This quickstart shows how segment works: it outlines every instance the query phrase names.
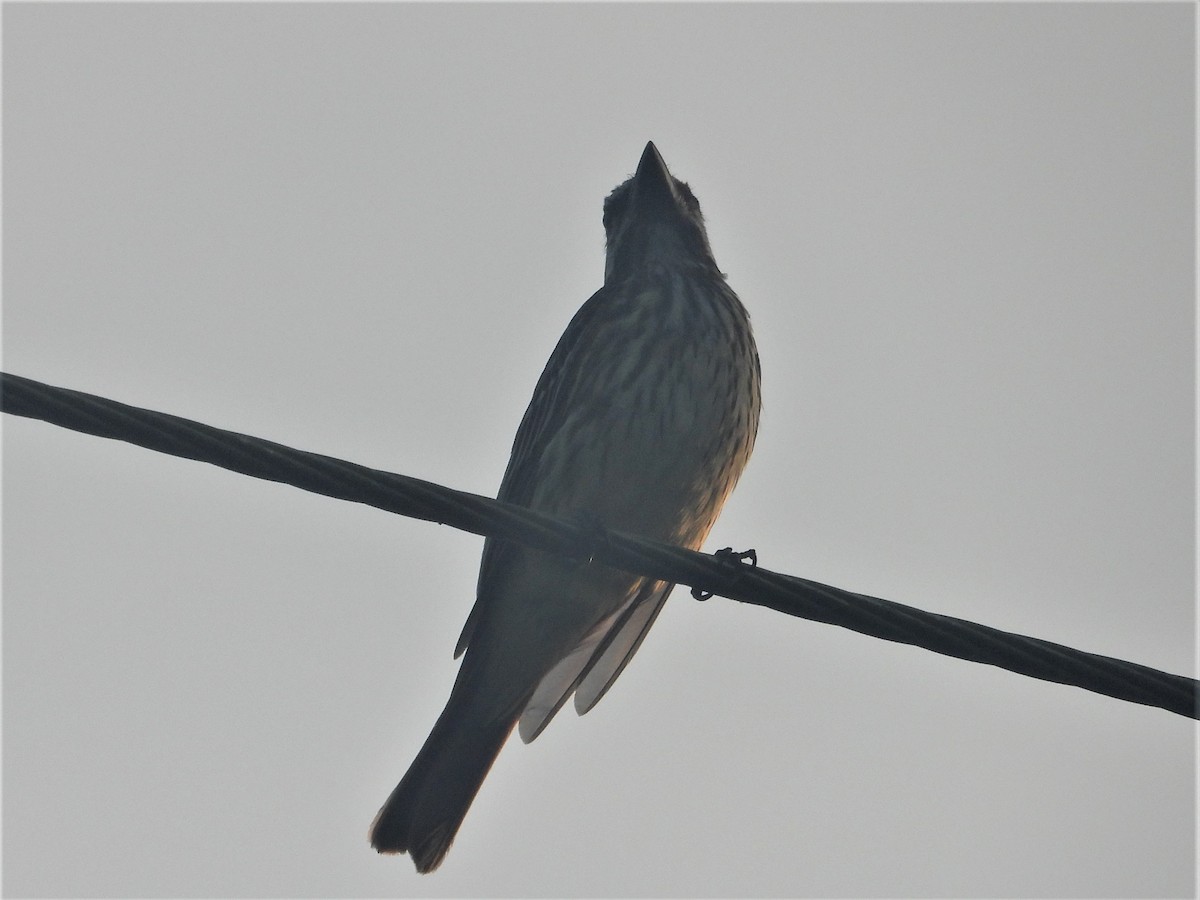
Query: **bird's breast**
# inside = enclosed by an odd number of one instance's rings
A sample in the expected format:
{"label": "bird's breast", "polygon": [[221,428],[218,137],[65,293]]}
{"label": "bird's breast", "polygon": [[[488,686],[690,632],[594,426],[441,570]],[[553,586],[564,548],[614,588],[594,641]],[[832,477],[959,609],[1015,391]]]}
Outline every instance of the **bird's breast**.
{"label": "bird's breast", "polygon": [[619,294],[586,341],[587,356],[578,360],[567,414],[544,447],[532,506],[561,514],[585,512],[598,518],[606,527],[693,546],[702,541],[750,454],[758,417],[758,363],[744,310],[732,294],[703,282],[695,283],[676,273]]}

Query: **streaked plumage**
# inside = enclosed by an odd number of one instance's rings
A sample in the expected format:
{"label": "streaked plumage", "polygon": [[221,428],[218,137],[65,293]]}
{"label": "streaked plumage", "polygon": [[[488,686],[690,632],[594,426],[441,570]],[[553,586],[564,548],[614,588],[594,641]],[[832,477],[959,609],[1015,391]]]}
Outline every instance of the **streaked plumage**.
{"label": "streaked plumage", "polygon": [[[562,516],[585,515],[608,528],[699,549],[751,453],[759,417],[759,363],[746,311],[715,265],[695,197],[686,184],[672,178],[652,142],[646,146],[635,175],[612,192],[603,209],[607,243],[605,284],[573,317],[541,376],[519,428],[498,498]],[[673,587],[587,562],[566,559],[491,538],[485,544],[475,604],[459,640],[455,656],[467,651],[449,700],[426,743],[372,824],[371,843],[381,852],[409,852],[421,873],[439,866],[489,768],[516,723],[523,741],[533,741],[572,692],[580,714],[598,702],[639,646]]]}

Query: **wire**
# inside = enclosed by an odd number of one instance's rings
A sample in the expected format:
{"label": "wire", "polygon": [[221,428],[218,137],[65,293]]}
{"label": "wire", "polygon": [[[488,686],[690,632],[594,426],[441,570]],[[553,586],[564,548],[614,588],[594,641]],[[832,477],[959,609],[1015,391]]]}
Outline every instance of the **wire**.
{"label": "wire", "polygon": [[488,536],[518,541],[548,552],[593,560],[616,568],[815,621],[840,626],[859,633],[997,667],[1038,679],[1074,686],[1122,700],[1160,708],[1195,719],[1200,718],[1198,682],[1187,677],[946,616],[800,578],[740,564],[728,552],[712,556],[603,529],[584,522],[561,519],[411,477],[390,473],[83,393],[0,372],[0,411],[41,420],[84,433],[125,441],[160,452],[204,462],[255,477]]}

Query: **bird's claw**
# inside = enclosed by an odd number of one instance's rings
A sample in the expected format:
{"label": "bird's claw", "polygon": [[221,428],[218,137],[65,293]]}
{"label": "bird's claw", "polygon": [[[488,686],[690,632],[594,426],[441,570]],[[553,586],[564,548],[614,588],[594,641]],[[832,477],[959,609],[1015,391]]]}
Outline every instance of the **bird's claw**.
{"label": "bird's claw", "polygon": [[[729,567],[736,573],[740,571],[743,563],[748,563],[752,567],[757,567],[757,557],[756,550],[752,549],[739,553],[730,547],[726,547],[716,551],[713,555],[716,560]],[[713,593],[694,586],[691,590],[692,597],[699,601],[704,601],[712,597]]]}

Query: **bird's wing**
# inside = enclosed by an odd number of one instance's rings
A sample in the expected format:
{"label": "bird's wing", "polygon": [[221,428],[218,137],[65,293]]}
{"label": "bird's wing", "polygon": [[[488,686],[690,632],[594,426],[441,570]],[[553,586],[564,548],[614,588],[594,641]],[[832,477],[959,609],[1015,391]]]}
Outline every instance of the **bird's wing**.
{"label": "bird's wing", "polygon": [[656,618],[673,585],[648,581],[624,605],[597,624],[570,653],[565,656],[542,678],[520,717],[518,729],[523,742],[529,743],[541,733],[571,694],[575,692],[577,713],[584,714],[598,702],[637,650],[644,636]]}
{"label": "bird's wing", "polygon": [[622,607],[599,622],[580,642],[573,650],[561,658],[556,664],[541,680],[521,713],[518,729],[522,741],[528,743],[535,739],[549,723],[577,685],[588,665],[595,657],[598,645],[605,641],[613,631],[616,623],[632,605],[636,597],[631,597]]}
{"label": "bird's wing", "polygon": [[[622,606],[596,624],[540,681],[522,712],[518,729],[523,741],[530,742],[542,731],[571,694],[576,691],[576,708],[581,714],[595,705],[627,664],[657,616],[673,585],[646,579]],[[579,403],[578,390],[588,390],[580,376],[587,364],[582,348],[595,344],[591,339],[580,341],[610,297],[604,287],[583,305],[569,324],[546,365],[517,432],[510,459],[497,499],[528,507],[543,471],[542,452]],[[511,543],[490,538],[485,543],[475,603],[454,653],[459,656],[472,640],[476,623],[483,617],[496,584],[517,547]]]}
{"label": "bird's wing", "polygon": [[613,629],[606,646],[596,653],[575,690],[574,704],[579,715],[585,714],[601,699],[639,648],[646,634],[656,619],[674,585],[655,582],[649,596],[635,603]]}
{"label": "bird's wing", "polygon": [[[560,338],[541,375],[515,437],[510,459],[497,496],[502,501],[528,507],[539,479],[542,461],[541,453],[564,422],[570,409],[572,390],[577,384],[581,361],[579,352],[580,336],[586,331],[608,295],[607,288],[600,288],[577,312]],[[461,655],[470,642],[475,626],[487,601],[489,584],[495,584],[496,574],[513,548],[512,544],[489,537],[485,543],[477,588],[477,598],[456,646],[455,658]]]}

